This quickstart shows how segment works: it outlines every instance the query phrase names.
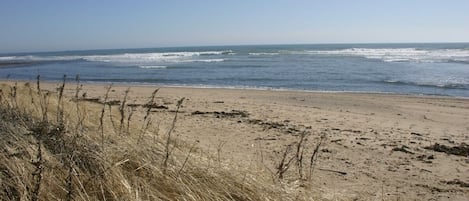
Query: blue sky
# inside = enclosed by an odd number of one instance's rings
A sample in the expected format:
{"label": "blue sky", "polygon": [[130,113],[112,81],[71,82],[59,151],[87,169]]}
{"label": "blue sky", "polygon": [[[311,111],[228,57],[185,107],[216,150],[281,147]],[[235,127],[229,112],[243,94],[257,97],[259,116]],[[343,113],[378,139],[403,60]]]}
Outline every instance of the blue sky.
{"label": "blue sky", "polygon": [[48,51],[88,49],[128,48],[151,47],[258,44],[334,43],[440,42],[469,42],[469,0],[389,0],[385,1],[373,0],[228,0],[168,0],[164,1],[152,0],[83,0],[75,1],[53,0],[1,0],[0,5],[0,52]]}

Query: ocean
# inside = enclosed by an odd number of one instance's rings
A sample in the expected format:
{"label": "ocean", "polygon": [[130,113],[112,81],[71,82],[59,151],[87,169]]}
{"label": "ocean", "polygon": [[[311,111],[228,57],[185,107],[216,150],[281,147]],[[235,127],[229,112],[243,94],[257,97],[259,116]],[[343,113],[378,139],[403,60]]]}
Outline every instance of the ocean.
{"label": "ocean", "polygon": [[132,84],[167,86],[178,86],[226,88],[240,88],[282,90],[369,92],[426,95],[437,95],[463,97],[469,97],[469,43],[433,44],[326,44],[304,45],[264,45],[158,48],[99,50],[28,53],[0,54],[0,79],[35,80],[38,74],[44,80],[62,80],[64,73],[72,81],[78,73],[82,82]]}

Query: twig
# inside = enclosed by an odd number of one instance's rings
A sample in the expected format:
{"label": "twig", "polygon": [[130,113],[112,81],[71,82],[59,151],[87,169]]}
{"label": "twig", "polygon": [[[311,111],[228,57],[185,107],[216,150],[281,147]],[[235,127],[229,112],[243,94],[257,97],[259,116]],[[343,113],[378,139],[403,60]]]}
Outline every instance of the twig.
{"label": "twig", "polygon": [[122,134],[122,130],[124,125],[125,113],[125,108],[128,95],[128,94],[130,90],[130,86],[125,92],[125,94],[122,102],[119,108],[120,116],[121,116],[120,121],[119,134]]}
{"label": "twig", "polygon": [[131,119],[132,117],[136,106],[135,105],[131,105],[130,107],[129,105],[129,114],[127,120],[127,126],[126,133],[129,134],[130,132],[130,125]]}
{"label": "twig", "polygon": [[63,100],[62,102],[63,94],[64,90],[66,81],[66,75],[63,75],[63,80],[62,84],[58,89],[58,96],[57,113],[57,121],[59,124],[63,124],[63,112],[64,114],[63,107]]}
{"label": "twig", "polygon": [[80,111],[79,102],[79,92],[81,91],[80,82],[80,76],[77,74],[75,78],[76,84],[75,98],[76,104],[77,120],[78,120],[77,125],[76,131],[81,130],[82,130],[83,126],[83,120],[82,115]]}
{"label": "twig", "polygon": [[[146,132],[150,123],[150,117],[151,107],[148,107],[146,113],[144,117],[142,126],[140,135],[137,141],[137,143],[139,143],[141,139]],[[147,104],[150,105],[152,105],[154,101],[156,94],[159,90],[159,88],[153,91],[149,101]]]}
{"label": "twig", "polygon": [[190,156],[190,155],[195,147],[195,146],[198,142],[197,140],[191,147],[182,165],[177,174],[177,176],[178,178],[180,174],[184,168]]}
{"label": "twig", "polygon": [[113,119],[112,110],[112,105],[111,103],[107,103],[108,105],[109,112],[109,116],[111,123],[112,126],[114,130],[115,133],[116,131],[116,127]]}
{"label": "twig", "polygon": [[300,180],[301,179],[303,179],[303,158],[304,148],[304,144],[306,133],[307,132],[303,131],[300,136],[300,139],[297,145],[296,155],[298,170]]}
{"label": "twig", "polygon": [[174,117],[170,128],[168,131],[167,135],[167,139],[165,149],[165,157],[163,163],[164,168],[166,169],[168,160],[170,155],[170,145],[171,135],[175,127],[175,125],[180,107],[181,107],[183,102],[185,98],[181,98],[177,103],[177,107],[175,112],[175,116]]}
{"label": "twig", "polygon": [[318,168],[318,170],[330,172],[337,173],[343,175],[347,175],[347,172],[335,170],[328,169]]}
{"label": "twig", "polygon": [[109,93],[112,87],[112,84],[110,84],[107,89],[105,95],[101,111],[100,119],[100,123],[99,128],[101,132],[101,144],[103,152],[104,152],[104,127],[103,122],[105,111],[106,102],[107,102],[109,95]]}
{"label": "twig", "polygon": [[37,91],[39,98],[40,106],[43,120],[41,121],[46,122],[47,120],[47,105],[45,103],[45,97],[42,93],[40,86],[40,75],[37,75]]}
{"label": "twig", "polygon": [[317,161],[319,153],[319,149],[322,143],[325,138],[325,132],[321,137],[313,152],[313,153],[310,159],[309,174],[309,180],[311,180],[315,165],[316,160]]}
{"label": "twig", "polygon": [[288,152],[289,153],[293,144],[291,144],[286,147],[281,160],[277,167],[277,174],[279,179],[283,179],[283,176],[285,172],[289,169],[291,162],[296,158],[294,157],[291,158],[287,161]]}

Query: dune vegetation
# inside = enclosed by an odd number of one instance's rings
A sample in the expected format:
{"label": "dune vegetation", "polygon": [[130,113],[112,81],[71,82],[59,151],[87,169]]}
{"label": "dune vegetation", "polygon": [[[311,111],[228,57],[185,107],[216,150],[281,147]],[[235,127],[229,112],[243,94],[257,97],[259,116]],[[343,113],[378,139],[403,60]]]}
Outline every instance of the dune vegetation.
{"label": "dune vegetation", "polygon": [[[0,200],[192,200],[305,200],[314,199],[307,193],[307,184],[290,185],[312,175],[303,164],[302,142],[305,136],[299,137],[299,142],[289,147],[278,161],[276,172],[258,165],[256,168],[244,166],[235,162],[217,158],[216,154],[208,153],[195,142],[185,142],[171,135],[177,125],[179,109],[184,105],[184,98],[176,102],[169,123],[163,130],[154,120],[154,116],[159,114],[152,110],[156,105],[154,101],[158,88],[149,96],[147,102],[140,104],[130,103],[127,91],[120,100],[110,99],[108,95],[112,88],[112,84],[100,99],[86,98],[86,92],[82,91],[78,75],[75,81],[66,82],[65,75],[63,83],[58,83],[55,91],[42,89],[39,76],[37,82],[21,84],[11,82],[0,86]],[[290,169],[291,174],[299,175],[297,179],[284,182],[284,173]],[[67,95],[63,92],[67,87],[75,95]],[[315,161],[312,155],[311,162]]]}

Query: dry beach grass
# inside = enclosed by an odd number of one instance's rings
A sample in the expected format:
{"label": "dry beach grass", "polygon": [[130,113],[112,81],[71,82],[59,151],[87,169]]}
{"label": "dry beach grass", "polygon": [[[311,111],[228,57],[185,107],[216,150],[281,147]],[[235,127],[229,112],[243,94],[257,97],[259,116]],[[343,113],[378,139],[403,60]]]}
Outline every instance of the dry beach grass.
{"label": "dry beach grass", "polygon": [[81,84],[77,82],[59,83],[1,81],[1,155],[1,188],[0,195],[2,200],[389,200],[468,200],[469,162],[467,152],[469,141],[469,99],[437,97],[423,97],[381,94],[333,93],[308,93],[304,92],[177,88],[161,88],[157,92],[153,86],[118,86]]}
{"label": "dry beach grass", "polygon": [[1,183],[0,199],[5,200],[266,200],[289,199],[271,182],[262,180],[262,172],[255,172],[242,167],[237,167],[206,154],[197,147],[195,142],[185,142],[171,137],[171,133],[176,125],[178,110],[183,103],[182,98],[176,107],[169,130],[155,130],[152,107],[153,100],[147,103],[150,107],[145,111],[141,111],[145,118],[138,120],[129,115],[138,110],[136,106],[128,107],[123,100],[120,105],[117,100],[95,103],[84,97],[78,82],[73,96],[63,95],[65,85],[59,85],[56,92],[41,88],[39,81],[37,85],[29,83],[2,84],[1,90],[0,125],[2,150],[0,155]]}

